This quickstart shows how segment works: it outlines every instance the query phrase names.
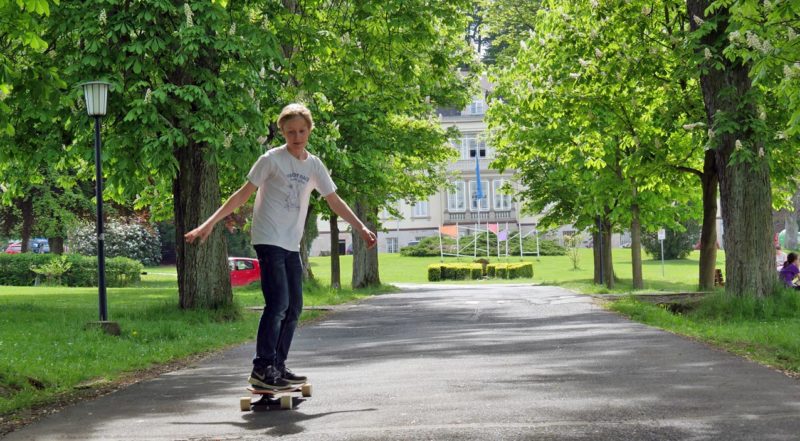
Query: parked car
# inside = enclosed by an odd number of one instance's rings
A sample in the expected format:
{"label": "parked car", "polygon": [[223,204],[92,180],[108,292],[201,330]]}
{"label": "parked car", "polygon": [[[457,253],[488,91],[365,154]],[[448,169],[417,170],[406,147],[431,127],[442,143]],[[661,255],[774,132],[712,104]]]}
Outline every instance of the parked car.
{"label": "parked car", "polygon": [[11,241],[6,248],[5,251],[6,254],[17,254],[21,253],[21,242],[19,241]]}
{"label": "parked car", "polygon": [[49,253],[50,251],[49,243],[48,239],[44,238],[36,238],[30,240],[29,245],[29,251],[40,254],[45,253]]}
{"label": "parked car", "polygon": [[[28,249],[29,252],[37,253],[41,254],[50,252],[49,241],[45,238],[35,238],[29,240]],[[15,241],[11,241],[5,249],[5,253],[10,254],[17,254],[21,253],[21,243],[20,239]]]}
{"label": "parked car", "polygon": [[229,257],[228,259],[232,286],[244,286],[254,282],[260,281],[260,267],[258,259],[237,257]]}

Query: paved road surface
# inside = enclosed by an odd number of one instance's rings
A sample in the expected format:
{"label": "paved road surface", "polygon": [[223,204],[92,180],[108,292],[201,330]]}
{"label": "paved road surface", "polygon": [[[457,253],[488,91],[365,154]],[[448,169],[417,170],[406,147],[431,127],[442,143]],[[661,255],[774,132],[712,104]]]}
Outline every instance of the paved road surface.
{"label": "paved road surface", "polygon": [[240,412],[238,404],[249,369],[252,344],[207,359],[192,368],[170,373],[98,399],[76,405],[6,437],[10,440],[249,440],[277,438],[294,440],[800,440],[800,383],[774,371],[695,342],[632,322],[595,306],[590,299],[557,288],[528,286],[405,286],[404,293],[376,297],[332,314],[327,320],[299,329],[289,366],[313,379],[314,395],[292,411]]}

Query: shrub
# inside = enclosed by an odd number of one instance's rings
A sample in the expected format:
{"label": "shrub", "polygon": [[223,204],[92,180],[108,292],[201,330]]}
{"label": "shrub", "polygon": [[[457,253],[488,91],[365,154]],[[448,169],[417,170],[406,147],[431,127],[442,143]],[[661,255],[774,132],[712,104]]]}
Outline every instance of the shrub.
{"label": "shrub", "polygon": [[[457,264],[443,264],[433,264],[428,266],[428,281],[455,280],[479,280],[484,276],[483,269],[483,265],[479,263]],[[486,267],[488,277],[506,278],[510,279],[519,278],[533,278],[533,264],[529,262],[522,263],[510,263],[488,264]]]}
{"label": "shrub", "polygon": [[0,285],[19,286],[31,286],[35,284],[36,275],[30,268],[48,264],[53,255],[45,254],[26,253],[16,254],[8,254],[0,253]]}
{"label": "shrub", "polygon": [[[105,253],[107,257],[126,257],[140,262],[144,265],[151,266],[159,265],[161,258],[161,247],[159,233],[153,226],[133,220],[113,219],[107,225],[105,232]],[[96,226],[92,223],[86,223],[80,225],[72,231],[69,238],[70,251],[87,256],[96,256]]]}
{"label": "shrub", "polygon": [[[14,255],[0,254],[0,285],[23,286],[31,286],[36,284],[37,273],[32,268],[42,269],[54,265],[53,261],[60,261],[59,265],[69,268],[60,275],[60,283],[66,286],[77,287],[84,287],[97,286],[98,261],[96,257],[83,256],[76,254],[63,255],[24,253]],[[122,287],[137,283],[141,280],[142,264],[134,260],[122,257],[106,258],[106,287]]]}
{"label": "shrub", "polygon": [[440,281],[442,278],[442,266],[439,264],[433,264],[428,266],[428,281]]}
{"label": "shrub", "polygon": [[[561,256],[566,255],[566,249],[553,240],[540,240],[539,247],[541,256]],[[536,249],[535,238],[526,238],[524,247],[526,253],[535,253]],[[532,241],[532,245],[528,243]],[[517,253],[511,253],[516,255]]]}
{"label": "shrub", "polygon": [[60,286],[62,283],[62,277],[73,265],[68,261],[66,256],[60,256],[50,260],[48,263],[37,266],[33,264],[30,268],[32,271],[40,276],[44,276],[45,280],[44,284],[50,286]]}
{"label": "shrub", "polygon": [[453,280],[476,280],[482,278],[482,265],[478,264],[433,264],[428,266],[428,281]]}
{"label": "shrub", "polygon": [[488,265],[487,271],[490,277],[493,277],[505,279],[526,278],[533,278],[533,264],[529,262],[524,262],[522,263],[506,263],[492,264]]}
{"label": "shrub", "polygon": [[[696,221],[692,220],[683,224],[685,231],[680,231],[672,229],[666,229],[666,234],[664,242],[664,260],[684,259],[689,255],[694,248],[694,246],[700,239],[700,226]],[[656,260],[661,260],[661,244],[657,237],[657,233],[647,233],[642,235],[642,243],[646,252]]]}
{"label": "shrub", "polygon": [[[403,247],[400,251],[403,256],[413,256],[417,257],[430,256],[440,256],[440,251],[439,236],[431,236],[420,239],[419,244]],[[442,243],[446,253],[455,253],[456,249],[456,240],[449,237],[442,237]]]}

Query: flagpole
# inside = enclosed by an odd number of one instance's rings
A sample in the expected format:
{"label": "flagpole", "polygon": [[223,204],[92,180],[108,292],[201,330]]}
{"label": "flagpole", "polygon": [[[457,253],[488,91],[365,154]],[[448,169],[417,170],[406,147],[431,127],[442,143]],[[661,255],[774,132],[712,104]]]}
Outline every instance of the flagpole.
{"label": "flagpole", "polygon": [[486,229],[486,243],[487,247],[486,252],[486,258],[490,257],[490,246],[489,229],[489,225],[488,218],[487,216]]}
{"label": "flagpole", "polygon": [[457,259],[460,259],[460,234],[459,225],[457,221],[456,225],[456,229],[457,251],[456,255]]}
{"label": "flagpole", "polygon": [[440,262],[443,263],[443,253],[442,236],[441,227],[440,225],[439,231],[439,235],[440,253]]}
{"label": "flagpole", "polygon": [[509,230],[509,226],[507,221],[506,224],[505,228],[506,234],[506,238],[505,242],[506,250],[505,254],[506,260],[508,260],[509,254],[509,236],[508,238]]}
{"label": "flagpole", "polygon": [[474,258],[477,258],[477,251],[478,241],[477,243],[478,237],[478,224],[474,224],[474,228],[473,233],[474,238],[473,243],[474,247]]}
{"label": "flagpole", "polygon": [[521,225],[518,221],[518,232],[520,247],[520,258],[521,262],[524,259],[522,229],[521,230]]}
{"label": "flagpole", "polygon": [[497,253],[498,261],[500,258],[500,249],[499,230],[499,223],[496,223],[498,232],[496,233],[497,237]]}

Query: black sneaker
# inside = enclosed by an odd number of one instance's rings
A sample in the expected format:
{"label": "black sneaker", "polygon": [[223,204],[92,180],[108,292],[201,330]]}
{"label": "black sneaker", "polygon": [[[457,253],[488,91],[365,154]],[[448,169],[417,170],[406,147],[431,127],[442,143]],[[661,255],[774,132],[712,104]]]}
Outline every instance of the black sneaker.
{"label": "black sneaker", "polygon": [[257,388],[278,390],[289,389],[293,387],[290,382],[282,378],[279,371],[272,366],[264,367],[254,367],[248,379],[249,383]]}
{"label": "black sneaker", "polygon": [[301,384],[307,382],[307,377],[293,373],[290,369],[284,367],[280,370],[282,379],[283,379],[293,384]]}

